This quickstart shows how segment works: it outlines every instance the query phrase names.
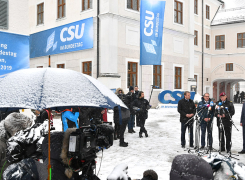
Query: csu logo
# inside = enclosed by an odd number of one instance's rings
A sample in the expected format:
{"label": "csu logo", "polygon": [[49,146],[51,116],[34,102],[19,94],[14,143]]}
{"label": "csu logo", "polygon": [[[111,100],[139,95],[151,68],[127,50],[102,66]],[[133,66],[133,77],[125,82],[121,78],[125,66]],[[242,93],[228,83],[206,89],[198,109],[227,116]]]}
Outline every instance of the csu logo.
{"label": "csu logo", "polygon": [[[165,90],[167,91],[161,91],[163,92],[159,93],[158,98],[159,101],[164,104],[178,104],[178,101],[183,98],[184,98],[184,91],[175,91],[173,92],[169,90]],[[172,97],[170,98],[174,98],[176,100],[172,101],[174,100],[165,100],[165,95],[168,94]],[[190,92],[191,96],[191,97],[189,98],[193,100],[195,96],[195,92]]]}
{"label": "csu logo", "polygon": [[[145,20],[146,18],[144,25],[145,23],[144,34],[147,36],[151,36],[153,33],[154,22],[153,24],[154,17],[154,13],[150,11],[147,11],[146,9],[146,14],[150,15],[149,16],[145,16]],[[147,30],[148,28],[148,32]]]}
{"label": "csu logo", "polygon": [[81,26],[81,28],[80,30],[79,25],[67,27],[65,27],[61,30],[60,35],[60,40],[63,42],[70,41],[74,39],[74,36],[77,40],[78,39],[82,38],[84,33],[85,24],[84,22]]}

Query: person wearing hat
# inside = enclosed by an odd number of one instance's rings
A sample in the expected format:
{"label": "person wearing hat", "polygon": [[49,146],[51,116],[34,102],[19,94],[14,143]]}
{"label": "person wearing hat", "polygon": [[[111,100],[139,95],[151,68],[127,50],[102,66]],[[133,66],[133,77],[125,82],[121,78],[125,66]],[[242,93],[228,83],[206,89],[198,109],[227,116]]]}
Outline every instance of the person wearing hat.
{"label": "person wearing hat", "polygon": [[129,91],[126,95],[127,100],[127,104],[126,104],[129,109],[130,109],[130,118],[128,122],[128,132],[131,133],[135,133],[134,129],[133,129],[135,121],[135,112],[132,107],[131,105],[136,98],[136,95],[134,94],[134,90],[133,86],[131,86],[129,87]]}
{"label": "person wearing hat", "polygon": [[[232,102],[228,100],[226,95],[225,92],[221,92],[223,93],[220,93],[220,100],[216,102],[216,109],[215,116],[217,119],[217,124],[219,132],[219,138],[221,149],[221,151],[225,151],[225,144],[226,146],[227,154],[231,149],[231,140],[232,124],[231,119],[235,112],[234,106]],[[220,121],[221,119],[224,128],[221,128],[220,125]],[[226,136],[226,144],[225,142],[225,138]],[[223,105],[218,105],[220,103]],[[218,108],[220,109],[218,112]],[[220,110],[220,114],[219,112]],[[225,137],[224,136],[225,134]]]}

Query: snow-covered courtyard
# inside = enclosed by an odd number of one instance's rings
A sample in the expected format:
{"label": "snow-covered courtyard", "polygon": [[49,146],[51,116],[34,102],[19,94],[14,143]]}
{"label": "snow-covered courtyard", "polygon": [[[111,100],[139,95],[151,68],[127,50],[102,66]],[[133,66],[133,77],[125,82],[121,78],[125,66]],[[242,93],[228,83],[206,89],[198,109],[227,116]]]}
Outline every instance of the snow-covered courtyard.
{"label": "snow-covered courtyard", "polygon": [[[179,119],[179,114],[175,108],[169,109],[153,109],[149,110],[149,117],[146,122],[145,126],[148,132],[149,136],[148,138],[139,138],[139,127],[135,128],[136,133],[132,134],[128,133],[128,130],[125,131],[125,141],[129,143],[129,147],[119,147],[119,140],[114,140],[114,145],[108,149],[104,151],[102,161],[101,160],[102,154],[100,151],[97,155],[97,174],[101,163],[101,167],[98,176],[101,180],[106,180],[107,176],[111,173],[115,166],[121,163],[124,163],[128,165],[128,175],[133,179],[143,178],[143,172],[148,169],[152,169],[156,171],[160,180],[169,179],[169,175],[171,168],[172,161],[176,155],[188,153],[188,152],[181,148],[180,141],[180,129],[181,125]],[[233,125],[232,132],[232,153],[238,154],[237,153],[242,150],[242,145],[243,141],[242,136],[242,129],[240,125],[240,119],[242,104],[235,104],[235,114],[233,117],[234,122],[239,131],[236,130]],[[216,118],[214,119],[213,134],[213,149],[219,149],[218,130]],[[57,130],[61,130],[61,123],[60,119],[54,119],[54,125]],[[113,122],[113,114],[108,112],[108,121]],[[240,162],[245,163],[245,155],[239,155]],[[188,134],[186,134],[186,140],[188,140]]]}

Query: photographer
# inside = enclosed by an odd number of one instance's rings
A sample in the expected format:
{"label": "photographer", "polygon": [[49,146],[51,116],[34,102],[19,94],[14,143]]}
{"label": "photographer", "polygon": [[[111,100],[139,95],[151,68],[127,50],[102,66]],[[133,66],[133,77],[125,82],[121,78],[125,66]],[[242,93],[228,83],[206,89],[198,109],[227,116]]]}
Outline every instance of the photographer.
{"label": "photographer", "polygon": [[145,121],[148,117],[148,110],[152,107],[149,104],[148,100],[144,99],[144,93],[145,92],[141,91],[139,93],[139,98],[134,100],[131,106],[132,106],[135,111],[136,109],[136,116],[137,114],[139,118],[139,122],[140,128],[139,137],[142,138],[142,133],[145,133],[145,137],[148,137],[148,135],[147,131],[145,127]]}
{"label": "photographer", "polygon": [[[219,132],[219,139],[221,142],[221,151],[225,151],[225,143],[224,134],[225,132],[226,142],[226,147],[227,153],[230,152],[231,148],[231,138],[232,124],[231,119],[234,114],[235,114],[235,110],[232,102],[228,101],[227,98],[226,94],[223,92],[221,93],[220,94],[220,99],[217,103],[216,101],[216,105],[220,104],[218,103],[223,104],[220,106],[216,106],[216,109],[215,116],[217,119],[217,124]],[[223,128],[220,127],[221,120],[224,128],[224,130],[223,132]],[[222,134],[221,136],[220,138],[220,134]],[[228,110],[225,109],[227,108]],[[218,110],[219,109],[221,110]]]}
{"label": "photographer", "polygon": [[198,114],[200,118],[201,124],[201,148],[202,150],[205,146],[205,137],[206,131],[207,129],[208,135],[209,144],[209,149],[212,149],[212,124],[214,113],[214,107],[208,106],[206,105],[210,105],[211,100],[209,97],[209,93],[205,93],[203,97],[202,96],[202,101],[200,101],[198,105],[197,112],[199,112],[199,114]]}

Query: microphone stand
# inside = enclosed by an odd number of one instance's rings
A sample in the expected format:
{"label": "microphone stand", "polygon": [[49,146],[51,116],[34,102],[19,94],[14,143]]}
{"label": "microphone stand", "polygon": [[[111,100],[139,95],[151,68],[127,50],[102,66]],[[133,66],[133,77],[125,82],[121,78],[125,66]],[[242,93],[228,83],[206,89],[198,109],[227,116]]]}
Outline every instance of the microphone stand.
{"label": "microphone stand", "polygon": [[[237,160],[240,160],[237,158],[232,156],[240,156],[237,154],[233,154],[231,153],[232,141],[232,126],[230,128],[231,137],[230,148],[230,152],[229,150],[228,155],[229,153],[228,158],[233,158]],[[226,109],[228,113],[230,120],[230,121],[232,124],[233,126],[234,124],[234,126],[237,130],[238,131],[239,131],[235,125],[232,119],[232,118],[228,109]]]}
{"label": "microphone stand", "polygon": [[[200,152],[199,144],[200,140],[200,125],[201,123],[199,119],[198,121],[198,114],[202,112],[200,111],[203,111],[202,114],[204,113],[204,108],[202,108],[195,114],[194,118],[195,116],[196,125],[195,134],[195,143],[196,147],[195,148],[197,149],[193,149],[196,151],[192,152],[192,151],[189,147],[188,152],[188,153],[195,154],[193,153],[197,153],[197,156],[202,156],[203,154],[203,152]],[[189,143],[190,141],[190,132],[189,134]],[[193,119],[192,117],[186,124],[192,119]],[[190,131],[191,126],[189,129]],[[197,112],[197,109],[196,110]]]}

